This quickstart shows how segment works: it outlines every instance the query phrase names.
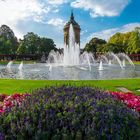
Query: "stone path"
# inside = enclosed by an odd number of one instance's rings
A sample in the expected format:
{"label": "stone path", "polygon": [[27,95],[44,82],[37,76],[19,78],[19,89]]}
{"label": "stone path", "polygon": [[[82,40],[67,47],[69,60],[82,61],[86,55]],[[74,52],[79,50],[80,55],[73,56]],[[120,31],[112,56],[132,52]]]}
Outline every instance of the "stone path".
{"label": "stone path", "polygon": [[124,87],[117,87],[117,89],[125,93],[129,93],[127,92],[131,93],[133,92]]}

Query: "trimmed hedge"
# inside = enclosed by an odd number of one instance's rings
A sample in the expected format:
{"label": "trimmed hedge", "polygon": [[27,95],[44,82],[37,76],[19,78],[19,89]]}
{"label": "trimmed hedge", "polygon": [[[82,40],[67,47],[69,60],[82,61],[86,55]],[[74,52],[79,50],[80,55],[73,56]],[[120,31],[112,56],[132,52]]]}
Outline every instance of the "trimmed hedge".
{"label": "trimmed hedge", "polygon": [[20,140],[57,140],[113,140],[138,140],[140,137],[140,123],[139,118],[139,114],[130,109],[124,104],[120,101],[118,101],[116,97],[98,89],[94,89],[87,87],[76,87],[62,86],[60,87],[52,87],[36,91],[25,99],[20,107],[19,105],[6,112],[0,116],[0,140],[6,139],[15,140],[15,139]]}

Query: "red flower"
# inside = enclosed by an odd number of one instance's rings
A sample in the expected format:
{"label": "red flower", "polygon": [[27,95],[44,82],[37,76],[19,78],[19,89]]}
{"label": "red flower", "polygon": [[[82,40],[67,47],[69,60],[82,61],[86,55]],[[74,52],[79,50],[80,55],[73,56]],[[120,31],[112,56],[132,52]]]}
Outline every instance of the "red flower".
{"label": "red flower", "polygon": [[28,94],[21,94],[23,95],[19,94],[15,93],[17,94],[9,95],[11,96],[6,96],[3,101],[0,105],[0,109],[2,113],[4,111],[8,108],[11,108],[17,105],[21,105],[21,104],[26,97],[30,95]]}
{"label": "red flower", "polygon": [[0,102],[4,102],[2,101],[8,96],[4,94],[0,94]]}
{"label": "red flower", "polygon": [[11,95],[12,100],[13,99],[16,99],[21,97],[21,95],[16,93],[16,94]]}
{"label": "red flower", "polygon": [[139,107],[137,108],[136,109],[140,114],[140,107]]}
{"label": "red flower", "polygon": [[12,106],[12,102],[11,101],[8,101],[4,102],[4,105],[7,107],[11,107]]}

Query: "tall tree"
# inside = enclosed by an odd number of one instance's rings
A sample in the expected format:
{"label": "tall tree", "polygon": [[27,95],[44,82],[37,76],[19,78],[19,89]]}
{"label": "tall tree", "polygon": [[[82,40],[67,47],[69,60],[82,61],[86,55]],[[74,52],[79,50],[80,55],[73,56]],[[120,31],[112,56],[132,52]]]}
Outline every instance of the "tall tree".
{"label": "tall tree", "polygon": [[42,54],[43,53],[50,54],[48,53],[52,50],[57,50],[55,46],[57,46],[53,43],[55,42],[51,39],[50,39],[43,37],[44,38],[40,38],[40,44],[39,48],[38,48],[40,53]]}
{"label": "tall tree", "polygon": [[108,46],[112,47],[110,46],[114,47],[109,51],[115,50],[113,51],[114,53],[125,52],[126,47],[127,47],[125,43],[126,43],[124,40],[124,34],[122,33],[117,33],[115,34],[110,38],[108,42]]}
{"label": "tall tree", "polygon": [[130,37],[129,38],[127,52],[129,54],[133,54],[134,53],[135,54],[140,53],[140,33],[137,31],[132,31]]}
{"label": "tall tree", "polygon": [[104,46],[106,43],[106,41],[98,38],[93,38],[88,42],[90,43],[87,43],[84,49],[84,51],[95,53],[94,54],[96,57],[96,53],[100,51]]}
{"label": "tall tree", "polygon": [[17,52],[19,54],[37,54],[38,53],[38,49],[40,44],[40,39],[38,35],[33,33],[34,32],[31,32],[27,33],[25,36],[24,34],[23,40],[20,40],[20,44]]}
{"label": "tall tree", "polygon": [[2,25],[0,28],[0,53],[3,54],[15,54],[18,47],[18,41],[15,35],[14,36],[14,32],[6,25]]}
{"label": "tall tree", "polygon": [[50,54],[48,53],[52,50],[58,50],[55,47],[54,41],[51,39],[49,39],[44,37],[42,38],[32,32],[29,32],[31,33],[27,33],[24,37],[23,40],[20,40],[20,44],[18,49],[17,52],[19,54],[42,54],[46,53],[44,54]]}

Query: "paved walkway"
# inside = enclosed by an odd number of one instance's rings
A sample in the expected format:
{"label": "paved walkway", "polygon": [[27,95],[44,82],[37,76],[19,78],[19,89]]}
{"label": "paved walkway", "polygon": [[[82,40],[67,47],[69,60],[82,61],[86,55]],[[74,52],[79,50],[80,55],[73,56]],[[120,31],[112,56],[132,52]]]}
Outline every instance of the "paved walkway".
{"label": "paved walkway", "polygon": [[129,90],[124,87],[118,87],[117,89],[125,93],[129,93],[127,92],[131,93],[133,92]]}

